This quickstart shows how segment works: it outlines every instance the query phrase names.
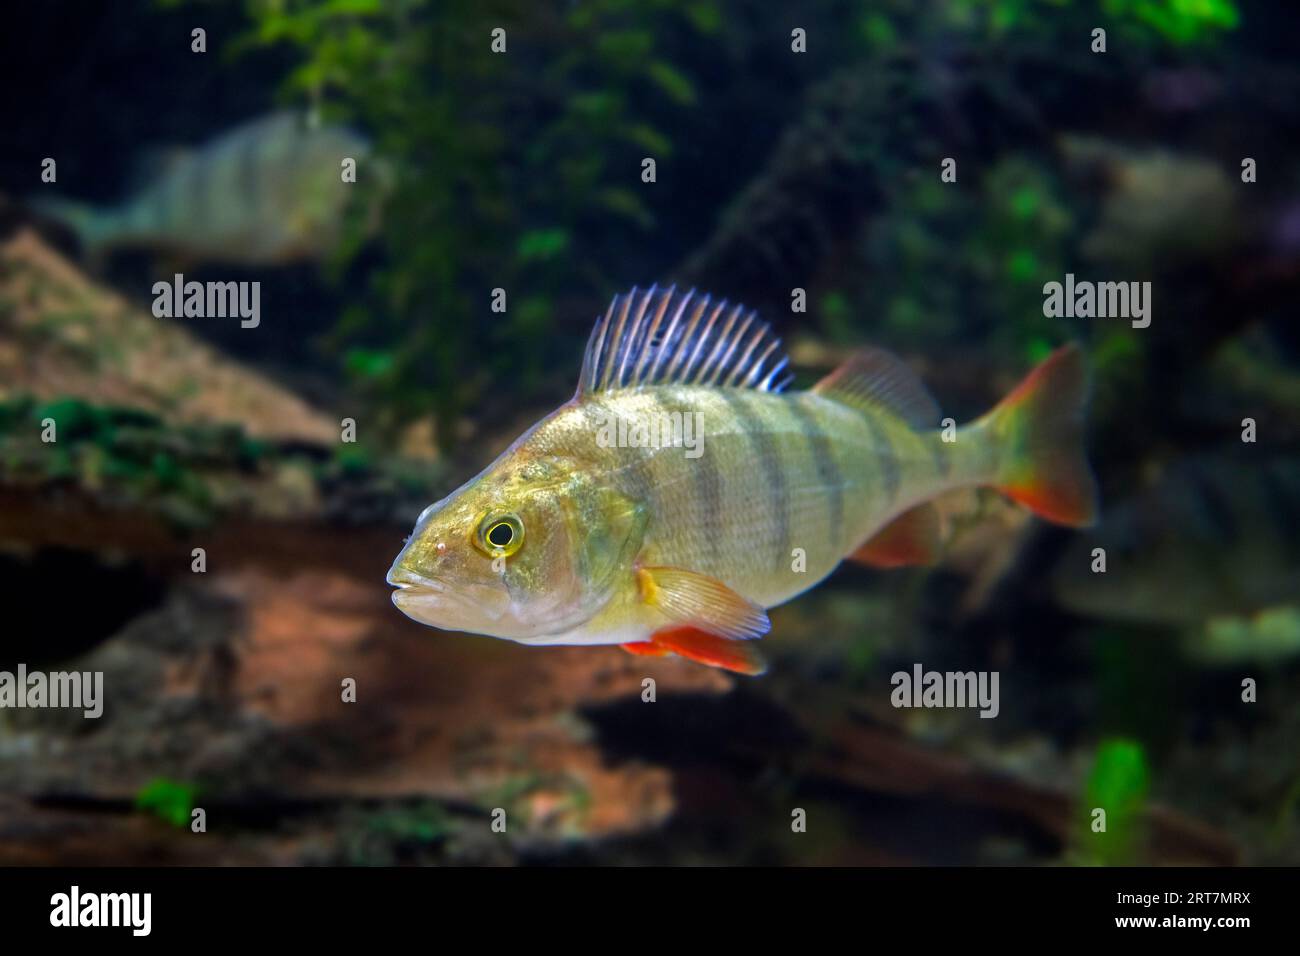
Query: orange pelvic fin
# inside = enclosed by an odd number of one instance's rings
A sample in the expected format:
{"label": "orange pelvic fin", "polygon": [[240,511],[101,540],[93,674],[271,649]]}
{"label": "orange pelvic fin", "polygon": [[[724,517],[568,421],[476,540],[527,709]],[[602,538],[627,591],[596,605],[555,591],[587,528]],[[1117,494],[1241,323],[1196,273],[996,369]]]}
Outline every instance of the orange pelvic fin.
{"label": "orange pelvic fin", "polygon": [[919,565],[931,565],[937,562],[941,547],[940,518],[934,506],[927,503],[913,508],[901,514],[850,555],[849,559],[875,568],[891,568]]}
{"label": "orange pelvic fin", "polygon": [[[731,640],[688,625],[662,629],[653,634],[648,644],[659,649],[658,653],[670,652],[695,662],[750,676],[756,676],[766,671],[766,662],[751,642]],[[625,649],[638,645],[623,645]],[[653,653],[639,650],[633,653]]]}

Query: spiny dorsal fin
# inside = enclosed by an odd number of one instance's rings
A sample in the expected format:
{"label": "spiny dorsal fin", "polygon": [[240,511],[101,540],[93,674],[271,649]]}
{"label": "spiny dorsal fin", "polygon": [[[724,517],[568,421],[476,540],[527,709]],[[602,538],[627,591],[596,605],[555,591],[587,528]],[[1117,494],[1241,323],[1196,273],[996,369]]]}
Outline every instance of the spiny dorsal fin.
{"label": "spiny dorsal fin", "polygon": [[867,348],[855,354],[814,386],[812,391],[824,397],[858,409],[867,410],[885,409],[917,428],[930,428],[939,424],[940,409],[914,371],[895,355],[880,348]]}
{"label": "spiny dorsal fin", "polygon": [[784,389],[794,377],[785,371],[788,361],[770,327],[752,311],[694,292],[678,293],[674,287],[662,291],[653,286],[644,293],[635,289],[615,297],[593,330],[584,358],[577,395],[670,384],[749,388],[776,392]]}

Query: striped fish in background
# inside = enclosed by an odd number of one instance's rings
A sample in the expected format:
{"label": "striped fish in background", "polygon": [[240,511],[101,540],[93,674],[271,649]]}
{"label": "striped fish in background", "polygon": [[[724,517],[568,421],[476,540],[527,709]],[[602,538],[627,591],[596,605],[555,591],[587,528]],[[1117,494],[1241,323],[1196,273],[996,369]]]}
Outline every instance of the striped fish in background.
{"label": "striped fish in background", "polygon": [[[1174,461],[1150,486],[1112,508],[1096,528],[1072,541],[1049,576],[1054,595],[1065,608],[1087,617],[1145,625],[1184,628],[1202,625],[1215,618],[1245,617],[1282,606],[1300,606],[1300,544],[1295,531],[1300,525],[1300,455],[1242,451],[1248,445]],[[1103,549],[1106,573],[1095,573],[1096,549]]]}
{"label": "striped fish in background", "polygon": [[[348,204],[364,192],[366,227],[372,231],[378,224],[378,207],[389,177],[382,163],[372,160],[369,142],[347,128],[313,124],[297,113],[279,112],[251,121],[196,149],[176,153],[154,179],[116,207],[102,208],[64,199],[34,199],[33,208],[74,230],[88,259],[98,264],[118,250],[145,250],[166,255],[176,262],[220,262],[251,265],[277,265],[323,258],[341,240]],[[347,157],[357,161],[356,183],[344,183],[341,163]]]}
{"label": "striped fish in background", "polygon": [[[425,511],[388,574],[394,602],[408,617],[440,628],[485,634],[529,644],[619,644],[632,653],[679,656],[752,675],[765,668],[753,644],[771,627],[765,611],[814,586],[847,557],[880,567],[930,563],[938,550],[939,521],[930,499],[957,487],[991,485],[1050,520],[1073,526],[1092,522],[1096,491],[1080,445],[1087,380],[1082,354],[1072,345],[1057,350],[989,414],[942,441],[938,408],[908,366],[880,349],[865,350],[804,393],[791,391],[779,342],[754,314],[703,295],[653,290],[617,296],[591,335],[576,396],[525,433],[481,474]],[[699,424],[697,457],[677,443],[610,442],[612,420],[644,427],[643,435],[664,434],[663,423],[687,418]]]}

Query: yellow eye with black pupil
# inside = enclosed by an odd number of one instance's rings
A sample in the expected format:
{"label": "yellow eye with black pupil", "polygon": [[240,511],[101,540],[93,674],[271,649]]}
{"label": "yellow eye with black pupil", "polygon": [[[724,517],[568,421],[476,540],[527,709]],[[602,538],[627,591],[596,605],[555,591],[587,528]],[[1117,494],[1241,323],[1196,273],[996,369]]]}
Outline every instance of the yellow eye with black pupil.
{"label": "yellow eye with black pupil", "polygon": [[476,537],[476,543],[481,550],[493,557],[513,555],[523,544],[524,530],[521,520],[513,513],[496,513],[486,515],[479,525]]}

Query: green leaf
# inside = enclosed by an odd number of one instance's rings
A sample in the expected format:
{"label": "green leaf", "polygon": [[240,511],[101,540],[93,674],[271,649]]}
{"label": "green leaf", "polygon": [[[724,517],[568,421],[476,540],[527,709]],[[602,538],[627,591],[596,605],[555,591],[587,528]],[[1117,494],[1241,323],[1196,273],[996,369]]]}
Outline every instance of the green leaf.
{"label": "green leaf", "polygon": [[1037,211],[1040,204],[1040,198],[1037,192],[1031,188],[1026,187],[1017,190],[1011,197],[1011,210],[1014,216],[1019,219],[1030,219]]}
{"label": "green leaf", "polygon": [[722,20],[721,12],[716,3],[704,1],[689,4],[686,9],[686,16],[698,31],[705,34],[715,33],[720,28]]}
{"label": "green leaf", "polygon": [[616,31],[602,34],[596,41],[596,51],[604,58],[627,67],[646,58],[653,49],[654,38],[652,32],[640,30]]}
{"label": "green leaf", "polygon": [[667,63],[662,61],[654,61],[649,68],[649,73],[651,77],[669,97],[679,104],[684,105],[693,105],[696,100],[696,95],[693,85],[683,74]]}
{"label": "green leaf", "polygon": [[647,227],[652,224],[652,216],[638,194],[630,190],[617,188],[611,188],[602,191],[599,195],[599,202],[606,209],[616,214],[630,219],[643,226]]}
{"label": "green leaf", "polygon": [[671,155],[672,149],[671,141],[657,130],[646,124],[633,124],[626,128],[625,135],[628,140],[644,148],[657,159]]}
{"label": "green leaf", "polygon": [[575,94],[569,98],[569,108],[573,113],[590,119],[607,120],[621,110],[623,106],[623,99],[619,94],[607,91],[598,91]]}
{"label": "green leaf", "polygon": [[861,34],[871,46],[883,49],[892,49],[897,43],[897,33],[890,19],[880,14],[872,14],[863,18],[860,27]]}
{"label": "green leaf", "polygon": [[563,227],[557,228],[530,230],[520,238],[517,248],[517,254],[521,262],[540,261],[556,258],[565,252],[569,245],[569,233]]}
{"label": "green leaf", "polygon": [[1014,280],[1023,282],[1031,280],[1036,276],[1039,266],[1037,257],[1030,249],[1015,249],[1011,254],[1007,263],[1007,273]]}
{"label": "green leaf", "polygon": [[388,351],[355,348],[348,351],[345,358],[345,366],[348,372],[360,378],[372,379],[381,377],[389,373],[394,366],[394,355]]}

